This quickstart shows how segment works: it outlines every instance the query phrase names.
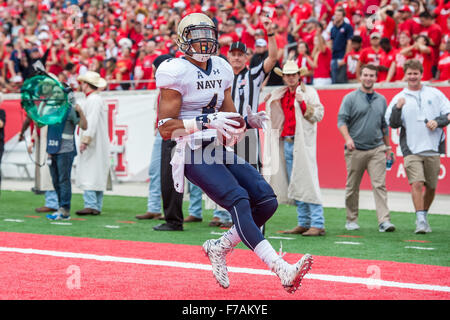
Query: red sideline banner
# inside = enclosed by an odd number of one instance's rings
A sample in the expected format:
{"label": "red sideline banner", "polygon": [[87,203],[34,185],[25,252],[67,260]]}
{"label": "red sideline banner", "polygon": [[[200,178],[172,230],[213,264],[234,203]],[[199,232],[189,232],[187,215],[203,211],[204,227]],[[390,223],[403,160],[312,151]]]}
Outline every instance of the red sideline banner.
{"label": "red sideline banner", "polygon": [[[330,188],[341,189],[345,188],[346,176],[346,169],[344,155],[344,141],[337,127],[337,116],[343,97],[347,94],[356,89],[336,89],[332,90],[324,89],[319,89],[318,92],[321,101],[325,108],[325,114],[323,119],[318,125],[317,148],[318,167],[320,186],[323,188]],[[410,192],[410,187],[407,178],[402,155],[399,144],[399,129],[390,129],[391,145],[395,154],[396,160],[391,170],[387,172],[386,183],[388,191]],[[441,157],[441,167],[437,192],[439,194],[450,194],[450,140],[447,136],[446,143],[446,154]],[[388,88],[384,89],[376,89],[377,92],[385,96],[388,104],[395,95],[403,89],[400,88]],[[361,189],[371,189],[370,180],[366,172],[361,185]],[[450,87],[438,87],[448,98],[450,95]],[[449,133],[448,127],[444,130]]]}

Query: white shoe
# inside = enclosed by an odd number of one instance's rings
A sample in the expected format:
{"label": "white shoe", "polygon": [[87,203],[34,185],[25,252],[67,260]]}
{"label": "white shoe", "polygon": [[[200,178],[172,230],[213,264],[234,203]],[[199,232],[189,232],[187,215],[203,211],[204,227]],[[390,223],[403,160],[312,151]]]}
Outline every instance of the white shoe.
{"label": "white shoe", "polygon": [[285,290],[289,293],[293,293],[301,286],[301,282],[304,277],[311,268],[313,262],[313,258],[310,254],[305,254],[296,264],[292,265],[288,263],[280,257],[280,258],[275,261],[272,270],[280,279],[281,283]]}
{"label": "white shoe", "polygon": [[211,262],[213,274],[217,282],[225,289],[229,287],[229,283],[228,272],[226,264],[226,257],[227,253],[233,249],[229,241],[225,240],[226,243],[220,239],[216,240],[212,239],[205,242],[202,247],[204,252]]}
{"label": "white shoe", "polygon": [[379,232],[391,232],[395,231],[395,225],[394,225],[389,221],[385,221],[379,225]]}
{"label": "white shoe", "polygon": [[359,225],[355,222],[346,222],[345,227],[345,229],[351,231],[355,230],[359,230],[360,229]]}
{"label": "white shoe", "polygon": [[416,222],[416,228],[415,233],[418,234],[425,234],[427,230],[427,225],[428,225],[425,219],[417,219]]}
{"label": "white shoe", "polygon": [[417,219],[416,222],[416,228],[415,233],[418,234],[423,234],[432,232],[431,228],[429,225],[428,221],[425,219]]}

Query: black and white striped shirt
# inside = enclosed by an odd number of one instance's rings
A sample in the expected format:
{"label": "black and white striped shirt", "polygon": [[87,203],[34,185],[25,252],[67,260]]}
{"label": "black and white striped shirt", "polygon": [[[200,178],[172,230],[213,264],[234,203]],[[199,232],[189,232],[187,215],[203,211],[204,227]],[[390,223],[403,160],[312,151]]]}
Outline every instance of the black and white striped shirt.
{"label": "black and white striped shirt", "polygon": [[237,110],[244,118],[247,114],[247,110],[246,112],[247,104],[251,106],[253,112],[256,113],[258,108],[260,91],[262,84],[264,80],[267,75],[264,71],[264,61],[254,67],[250,68],[245,68],[238,74],[234,76],[234,80],[232,86],[232,98],[234,102],[235,106]]}
{"label": "black and white striped shirt", "polygon": [[[258,109],[260,91],[264,80],[267,75],[264,71],[264,60],[261,63],[251,68],[244,68],[239,74],[235,74],[232,86],[232,98],[237,111],[243,116],[247,116],[247,105],[250,105],[253,113],[256,113]],[[257,129],[251,129],[246,132],[245,138],[239,143],[234,146],[235,153],[259,170],[261,165],[260,158],[259,134]]]}

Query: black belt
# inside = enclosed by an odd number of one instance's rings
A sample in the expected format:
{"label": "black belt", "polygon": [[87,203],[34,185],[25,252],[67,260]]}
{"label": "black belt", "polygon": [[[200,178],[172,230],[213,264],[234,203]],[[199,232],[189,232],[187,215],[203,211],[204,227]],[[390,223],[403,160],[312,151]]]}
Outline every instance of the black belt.
{"label": "black belt", "polygon": [[282,137],[282,140],[287,142],[290,143],[294,143],[295,136],[284,136],[286,137]]}

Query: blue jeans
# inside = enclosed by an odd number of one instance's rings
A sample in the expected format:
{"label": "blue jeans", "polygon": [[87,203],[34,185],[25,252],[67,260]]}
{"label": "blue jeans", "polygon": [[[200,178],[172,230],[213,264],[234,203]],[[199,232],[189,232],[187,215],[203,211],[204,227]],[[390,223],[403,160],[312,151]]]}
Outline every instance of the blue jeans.
{"label": "blue jeans", "polygon": [[[321,229],[325,228],[324,227],[324,220],[323,209],[322,205],[316,204],[295,200],[295,204],[297,205],[297,209],[298,225],[307,228],[313,227]],[[288,180],[289,182],[291,177],[293,164],[293,155],[294,143],[290,142],[284,141],[284,153],[285,157]]]}
{"label": "blue jeans", "polygon": [[346,71],[346,65],[338,67],[338,60],[341,60],[339,59],[332,59],[331,62],[331,76],[332,82],[333,84],[338,83],[347,83],[348,81]]}
{"label": "blue jeans", "polygon": [[203,192],[202,189],[197,186],[189,181],[188,184],[190,194],[189,215],[193,216],[197,218],[202,218],[202,196]]}
{"label": "blue jeans", "polygon": [[154,141],[152,152],[150,165],[149,170],[149,176],[150,180],[149,187],[149,191],[147,207],[147,211],[155,213],[161,213],[161,147],[162,139],[160,135],[159,131],[157,131]]}
{"label": "blue jeans", "polygon": [[84,203],[84,207],[94,209],[101,212],[102,211],[103,199],[103,191],[102,191],[85,190],[83,195]]}
{"label": "blue jeans", "polygon": [[73,151],[71,152],[56,154],[51,155],[51,165],[49,166],[53,184],[56,194],[57,192],[59,207],[65,209],[70,213],[72,191],[71,193],[71,175],[73,160],[77,152]]}
{"label": "blue jeans", "polygon": [[47,208],[51,208],[56,210],[59,209],[58,201],[58,197],[57,193],[53,190],[50,190],[45,192],[45,205]]}

